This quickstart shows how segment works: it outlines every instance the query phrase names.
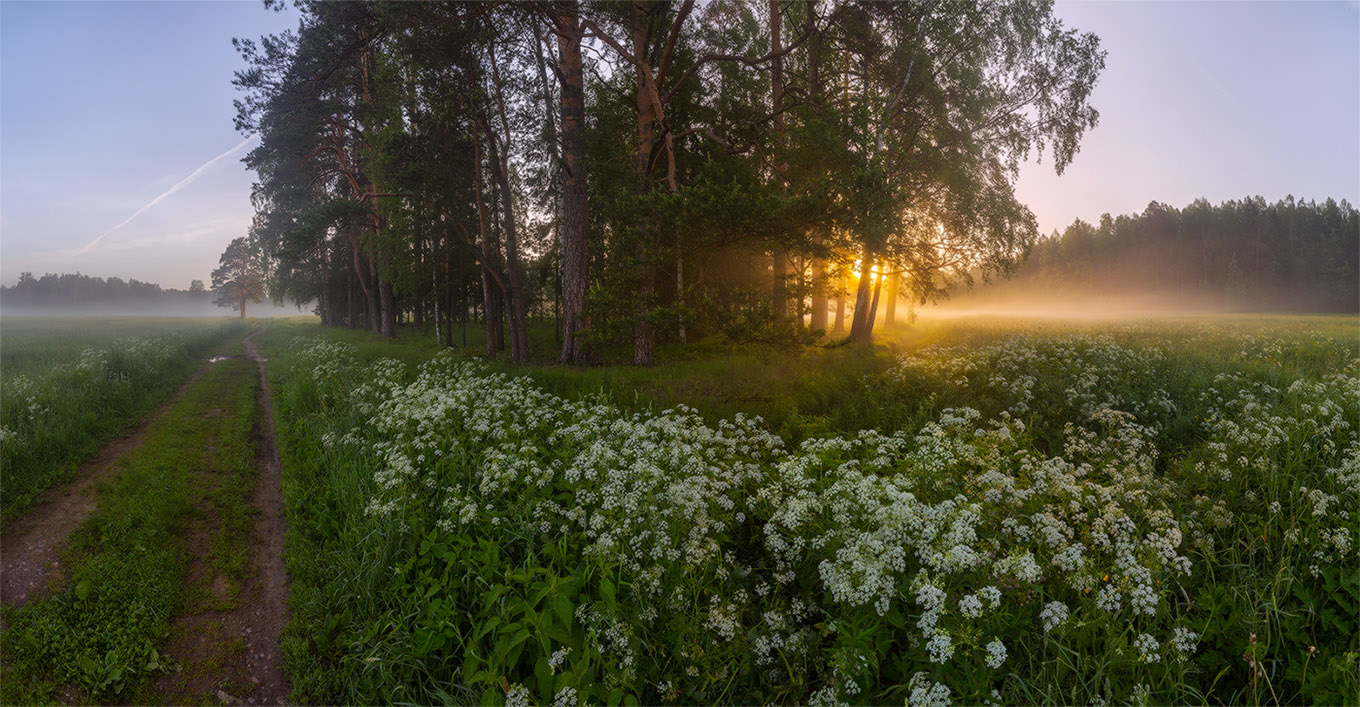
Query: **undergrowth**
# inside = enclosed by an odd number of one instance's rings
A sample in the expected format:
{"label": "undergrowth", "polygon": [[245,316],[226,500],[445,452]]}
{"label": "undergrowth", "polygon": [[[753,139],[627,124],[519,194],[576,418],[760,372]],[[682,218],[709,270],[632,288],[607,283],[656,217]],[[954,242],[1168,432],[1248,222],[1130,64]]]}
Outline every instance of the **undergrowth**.
{"label": "undergrowth", "polygon": [[[269,348],[276,392],[295,611],[284,647],[298,700],[306,702],[779,703],[1354,703],[1360,686],[1360,572],[1355,553],[1360,513],[1354,325],[1263,322],[919,327],[890,347],[676,362],[608,379],[613,370],[528,369],[528,381],[440,354],[419,345],[381,343],[348,334],[359,346],[274,336]],[[720,390],[775,413],[776,426],[728,411]],[[726,365],[731,373],[719,383],[675,388],[672,382],[703,379]]]}

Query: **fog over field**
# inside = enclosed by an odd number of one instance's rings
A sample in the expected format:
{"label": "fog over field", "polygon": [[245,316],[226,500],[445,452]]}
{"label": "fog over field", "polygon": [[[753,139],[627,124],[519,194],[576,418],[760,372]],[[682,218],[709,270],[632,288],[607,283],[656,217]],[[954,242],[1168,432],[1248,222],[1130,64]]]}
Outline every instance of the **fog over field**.
{"label": "fog over field", "polygon": [[[131,302],[89,303],[73,306],[40,306],[8,305],[0,297],[0,317],[8,318],[29,317],[35,318],[52,317],[64,318],[105,316],[110,317],[188,317],[209,318],[238,317],[237,313],[208,302],[163,302],[141,303]],[[281,305],[270,302],[250,304],[247,314],[252,318],[294,317],[311,314],[311,305]]]}

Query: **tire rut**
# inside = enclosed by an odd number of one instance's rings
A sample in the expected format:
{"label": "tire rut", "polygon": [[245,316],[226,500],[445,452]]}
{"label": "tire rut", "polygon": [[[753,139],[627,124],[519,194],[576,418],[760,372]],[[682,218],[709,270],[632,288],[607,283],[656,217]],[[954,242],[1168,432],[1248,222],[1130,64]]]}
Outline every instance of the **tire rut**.
{"label": "tire rut", "polygon": [[291,687],[283,668],[281,634],[286,623],[289,580],[283,558],[286,525],[281,494],[280,471],[272,413],[272,400],[263,355],[253,340],[263,329],[248,335],[243,342],[247,358],[256,362],[260,383],[256,396],[257,421],[254,433],[256,474],[252,503],[257,512],[251,540],[250,571],[234,609],[203,611],[176,619],[178,637],[167,648],[176,659],[194,665],[183,677],[166,676],[157,682],[157,693],[168,702],[206,702],[243,705],[267,705],[284,704]]}
{"label": "tire rut", "polygon": [[242,609],[250,613],[252,630],[247,639],[248,659],[253,679],[259,679],[257,697],[265,704],[283,704],[290,691],[290,684],[283,670],[282,633],[288,618],[288,600],[290,580],[284,560],[286,524],[281,489],[281,466],[277,448],[272,410],[272,397],[266,370],[266,359],[253,339],[262,329],[245,338],[244,343],[247,356],[256,362],[260,378],[260,387],[257,400],[259,411],[256,440],[257,481],[253,501],[259,512],[255,528],[256,544],[253,555],[253,563],[259,579],[259,594],[255,603]]}
{"label": "tire rut", "polygon": [[64,570],[57,554],[73,532],[96,507],[95,490],[97,484],[108,476],[126,454],[140,445],[153,424],[162,418],[206,372],[211,364],[204,364],[191,374],[171,395],[148,415],[129,433],[103,447],[94,459],[83,465],[77,472],[75,481],[48,490],[37,504],[5,527],[0,540],[0,602],[12,607],[21,606],[47,591],[53,577],[59,577]]}

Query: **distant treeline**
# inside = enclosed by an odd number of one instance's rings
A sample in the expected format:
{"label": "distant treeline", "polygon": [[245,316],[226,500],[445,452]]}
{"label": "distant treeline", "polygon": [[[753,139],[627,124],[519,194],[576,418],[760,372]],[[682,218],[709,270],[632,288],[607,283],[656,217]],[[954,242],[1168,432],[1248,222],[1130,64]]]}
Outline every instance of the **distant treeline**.
{"label": "distant treeline", "polygon": [[983,289],[962,300],[992,299],[998,302],[1021,295],[1131,296],[1140,294],[1183,295],[1186,302],[1226,309],[1336,311],[1353,312],[1360,308],[1360,213],[1345,200],[1303,201],[1290,197],[1272,204],[1257,196],[1213,205],[1201,198],[1180,210],[1154,201],[1140,215],[1102,216],[1097,225],[1077,220],[1062,233],[1039,239],[1012,279]]}
{"label": "distant treeline", "polygon": [[6,287],[0,286],[0,308],[9,313],[33,311],[80,310],[86,311],[139,310],[195,310],[195,313],[222,314],[221,310],[213,305],[213,293],[199,280],[194,280],[188,290],[166,289],[157,284],[132,279],[126,280],[117,277],[103,278],[78,274],[45,274],[41,278],[25,271],[14,286]]}

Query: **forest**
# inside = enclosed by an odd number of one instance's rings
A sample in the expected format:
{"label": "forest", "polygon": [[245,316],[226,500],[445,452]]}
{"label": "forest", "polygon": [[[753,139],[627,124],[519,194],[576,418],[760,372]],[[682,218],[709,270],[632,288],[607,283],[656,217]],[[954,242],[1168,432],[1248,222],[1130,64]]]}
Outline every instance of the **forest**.
{"label": "forest", "polygon": [[164,289],[158,284],[131,279],[93,277],[78,273],[48,274],[35,278],[32,273],[24,272],[13,286],[0,286],[0,305],[9,310],[20,310],[40,312],[62,309],[80,309],[84,310],[113,307],[133,307],[144,310],[160,307],[199,307],[211,301],[212,294],[200,279],[192,281],[189,290]]}
{"label": "forest", "polygon": [[1176,302],[1179,309],[1194,307],[1213,310],[1356,312],[1360,305],[1360,213],[1347,201],[1328,198],[1323,203],[1288,198],[1272,203],[1257,195],[1214,205],[1201,198],[1181,209],[1152,201],[1140,215],[1102,216],[1097,226],[1078,219],[1063,231],[1035,241],[1024,264],[1008,279],[965,296],[964,307],[986,302],[1046,300],[1050,303],[1077,295],[1089,299],[1096,290],[1106,297],[1119,296]]}
{"label": "forest", "polygon": [[739,339],[793,339],[843,331],[856,340],[870,339],[881,308],[889,319],[899,298],[929,301],[958,284],[1011,271],[1039,236],[1034,215],[1013,194],[1019,164],[1038,155],[1061,173],[1100,116],[1088,100],[1105,62],[1097,36],[1064,26],[1048,3],[694,2],[672,3],[301,3],[298,30],[234,42],[247,67],[237,72],[237,129],[261,137],[244,161],[260,176],[251,196],[257,211],[248,241],[273,296],[315,303],[323,323],[395,335],[398,320],[429,326],[448,344],[455,326],[484,326],[488,355],[528,361],[527,321],[538,316],[558,320],[559,361],[653,363],[655,345],[720,333]]}

